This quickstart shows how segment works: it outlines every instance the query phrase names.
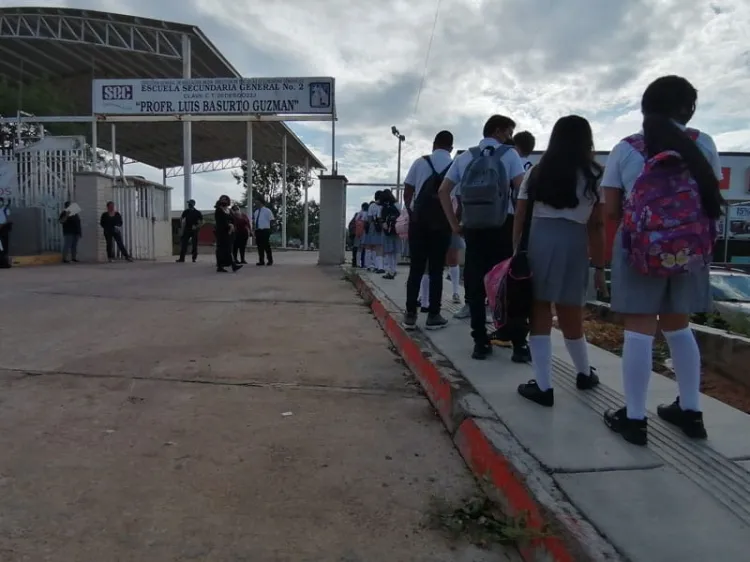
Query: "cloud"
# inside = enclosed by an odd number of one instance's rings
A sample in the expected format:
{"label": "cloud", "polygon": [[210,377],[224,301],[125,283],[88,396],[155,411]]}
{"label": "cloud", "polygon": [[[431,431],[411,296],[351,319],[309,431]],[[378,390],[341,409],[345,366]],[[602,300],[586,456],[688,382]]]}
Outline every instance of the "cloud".
{"label": "cloud", "polygon": [[[376,2],[277,0],[268,4],[246,0],[71,0],[57,4],[127,13],[197,24],[245,76],[329,75],[336,77],[338,114],[336,152],[340,172],[354,182],[396,182],[397,142],[389,132],[393,124],[408,138],[403,147],[402,178],[410,161],[429,150],[433,135],[444,127],[454,132],[457,148],[478,142],[484,120],[492,113],[506,113],[537,136],[539,149],[544,147],[553,123],[564,114],[577,113],[591,120],[597,147],[606,150],[640,125],[639,95],[650,81],[663,74],[681,74],[699,89],[699,104],[693,125],[714,134],[720,150],[750,150],[750,51],[745,36],[750,23],[750,4],[745,0],[631,0],[622,3],[590,0],[442,0],[427,68],[424,64],[438,0],[383,0]],[[194,176],[193,194],[200,204],[211,204],[219,194],[235,188],[229,171]],[[331,160],[330,123],[297,123],[291,127],[329,165]],[[348,213],[371,196],[372,189],[349,188]],[[175,181],[174,202],[180,201],[181,186]]]}

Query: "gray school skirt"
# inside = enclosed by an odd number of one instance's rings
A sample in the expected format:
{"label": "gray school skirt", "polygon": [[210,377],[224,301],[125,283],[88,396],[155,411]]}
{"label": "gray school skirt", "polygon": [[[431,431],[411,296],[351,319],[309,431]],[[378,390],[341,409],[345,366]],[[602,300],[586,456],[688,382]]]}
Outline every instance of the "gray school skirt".
{"label": "gray school skirt", "polygon": [[400,245],[401,239],[395,234],[387,235],[383,234],[383,254],[394,254],[400,252],[401,244]]}
{"label": "gray school skirt", "polygon": [[611,269],[611,310],[627,314],[690,314],[710,311],[712,302],[709,277],[709,266],[694,272],[678,274],[667,278],[653,277],[640,274],[629,265],[626,254],[622,247],[621,233],[618,229],[614,240]]}
{"label": "gray school skirt", "polygon": [[528,254],[532,275],[534,300],[556,303],[570,306],[583,306],[585,302],[589,279],[588,238],[586,225],[562,218],[541,218],[535,217],[532,222],[529,241]]}
{"label": "gray school skirt", "polygon": [[466,245],[463,237],[454,233],[451,237],[450,246],[449,244],[449,249],[460,250],[465,249]]}

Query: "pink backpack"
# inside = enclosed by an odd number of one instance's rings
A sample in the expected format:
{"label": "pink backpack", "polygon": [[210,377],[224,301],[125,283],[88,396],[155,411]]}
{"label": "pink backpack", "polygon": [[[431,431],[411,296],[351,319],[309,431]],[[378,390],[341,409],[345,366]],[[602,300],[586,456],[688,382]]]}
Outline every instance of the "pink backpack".
{"label": "pink backpack", "polygon": [[409,216],[407,212],[402,212],[396,221],[395,229],[397,234],[400,238],[404,240],[408,238],[409,222]]}
{"label": "pink backpack", "polygon": [[[628,258],[628,263],[641,274],[660,277],[666,277],[704,267],[711,262],[713,246],[717,236],[715,221],[710,220],[703,211],[698,185],[680,155],[673,151],[665,151],[648,158],[643,135],[639,134],[623,139],[644,157],[645,164],[624,204],[622,231],[622,244]],[[685,131],[694,142],[700,133],[692,128]]]}

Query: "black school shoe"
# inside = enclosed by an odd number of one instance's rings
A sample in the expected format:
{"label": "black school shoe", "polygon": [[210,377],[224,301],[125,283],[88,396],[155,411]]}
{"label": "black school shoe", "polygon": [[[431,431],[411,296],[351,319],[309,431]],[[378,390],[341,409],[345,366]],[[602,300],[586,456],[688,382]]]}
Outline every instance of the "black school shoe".
{"label": "black school shoe", "polygon": [[476,360],[485,360],[491,355],[493,351],[492,344],[489,342],[485,342],[481,343],[475,343],[473,351],[471,357]]}
{"label": "black school shoe", "polygon": [[428,314],[425,324],[426,330],[435,330],[443,328],[447,326],[448,320],[443,317],[440,313],[435,314]]}
{"label": "black school shoe", "polygon": [[541,390],[535,380],[531,380],[528,382],[518,386],[518,393],[523,397],[542,406],[551,407],[554,405],[554,390],[551,388],[545,391]]}
{"label": "black school shoe", "polygon": [[627,441],[633,444],[641,446],[645,446],[648,440],[647,435],[647,419],[639,420],[634,420],[627,418],[625,407],[617,410],[607,410],[604,414],[604,423],[613,431],[619,434]]}
{"label": "black school shoe", "polygon": [[673,403],[668,405],[664,404],[657,406],[657,415],[663,420],[681,429],[686,436],[695,439],[707,439],[707,432],[704,425],[702,412],[691,410],[683,410],[679,403],[679,396]]}
{"label": "black school shoe", "polygon": [[516,363],[530,363],[532,359],[530,350],[527,344],[522,344],[524,345],[514,346],[512,355],[511,360]]}
{"label": "black school shoe", "polygon": [[576,384],[577,389],[582,390],[590,390],[596,387],[600,384],[600,380],[596,372],[595,368],[591,367],[588,375],[581,373],[577,373]]}
{"label": "black school shoe", "polygon": [[417,316],[416,312],[406,312],[403,318],[402,325],[405,330],[415,330],[417,321]]}

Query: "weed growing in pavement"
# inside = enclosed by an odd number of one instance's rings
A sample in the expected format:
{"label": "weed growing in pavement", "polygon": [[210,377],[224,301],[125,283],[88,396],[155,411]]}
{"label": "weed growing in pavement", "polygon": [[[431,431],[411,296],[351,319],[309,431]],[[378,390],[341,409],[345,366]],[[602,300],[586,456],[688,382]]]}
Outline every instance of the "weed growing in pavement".
{"label": "weed growing in pavement", "polygon": [[511,545],[515,546],[532,540],[550,536],[549,532],[532,529],[527,526],[526,517],[509,517],[502,513],[498,507],[488,498],[484,496],[477,496],[469,499],[459,506],[451,505],[443,498],[433,497],[431,502],[430,517],[432,527],[445,532],[454,540],[463,539],[481,548],[489,548],[494,545]]}

